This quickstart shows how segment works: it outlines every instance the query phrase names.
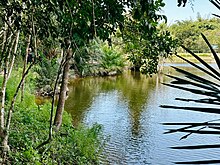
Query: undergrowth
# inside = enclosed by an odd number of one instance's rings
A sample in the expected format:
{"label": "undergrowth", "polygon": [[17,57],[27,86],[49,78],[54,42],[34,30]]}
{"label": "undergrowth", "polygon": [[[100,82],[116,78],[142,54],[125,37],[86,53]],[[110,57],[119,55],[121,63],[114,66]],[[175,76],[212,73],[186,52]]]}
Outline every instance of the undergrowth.
{"label": "undergrowth", "polygon": [[[73,127],[71,121],[71,116],[66,112],[64,112],[63,119],[63,123],[62,127],[59,132],[55,133],[52,141],[48,144],[39,149],[36,149],[38,145],[47,140],[49,131],[49,123],[51,103],[49,101],[43,105],[39,107],[35,104],[35,99],[34,92],[29,92],[32,90],[31,83],[31,79],[27,78],[26,87],[25,97],[23,103],[18,99],[15,107],[11,123],[11,126],[9,140],[10,147],[11,149],[7,158],[3,163],[6,164],[22,164],[39,165],[43,164],[47,165],[62,164],[99,164],[99,155],[102,151],[105,139],[102,135],[102,128],[100,125],[96,124],[89,128],[82,125],[76,128]],[[12,82],[19,81],[19,77],[14,76],[13,80],[9,80],[7,91],[7,99],[9,104],[14,92],[16,88]],[[4,160],[0,160],[1,162]]]}

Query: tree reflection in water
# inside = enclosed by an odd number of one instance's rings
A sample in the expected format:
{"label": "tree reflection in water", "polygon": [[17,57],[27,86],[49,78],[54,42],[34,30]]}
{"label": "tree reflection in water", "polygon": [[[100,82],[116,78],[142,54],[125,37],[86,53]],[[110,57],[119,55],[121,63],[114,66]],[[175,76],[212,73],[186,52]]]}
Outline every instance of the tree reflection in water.
{"label": "tree reflection in water", "polygon": [[141,128],[140,119],[141,119],[143,110],[144,110],[148,100],[148,96],[151,91],[154,90],[156,83],[155,84],[156,78],[148,78],[144,75],[137,72],[127,72],[122,75],[113,77],[104,77],[100,78],[100,77],[93,78],[77,79],[72,81],[69,86],[70,91],[68,99],[67,99],[65,107],[66,111],[70,112],[72,116],[73,120],[73,125],[76,126],[81,123],[85,115],[92,105],[93,101],[101,94],[116,91],[120,94],[120,101],[125,102],[128,107],[128,112],[130,120],[131,126],[131,131],[134,136],[138,136]]}

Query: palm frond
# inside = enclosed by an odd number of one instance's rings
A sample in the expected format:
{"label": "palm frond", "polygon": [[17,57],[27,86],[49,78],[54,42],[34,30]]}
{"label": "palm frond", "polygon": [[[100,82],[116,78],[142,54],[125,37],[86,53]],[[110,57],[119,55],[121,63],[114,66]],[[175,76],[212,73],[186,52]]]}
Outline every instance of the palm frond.
{"label": "palm frond", "polygon": [[188,146],[183,146],[171,147],[169,148],[176,149],[185,149],[189,150],[196,149],[209,149],[216,148],[220,148],[220,144],[215,144],[211,145],[202,145]]}
{"label": "palm frond", "polygon": [[199,100],[191,99],[177,98],[174,99],[176,100],[188,102],[202,103],[207,104],[220,105],[220,103],[218,99],[209,99],[211,98],[203,99],[197,99]]}
{"label": "palm frond", "polygon": [[[172,67],[179,73],[183,74],[184,77],[179,77],[171,75],[165,75],[172,79],[171,83],[167,84],[168,83],[162,83],[166,86],[185,91],[195,94],[199,96],[205,96],[205,98],[195,98],[191,99],[183,98],[175,98],[175,100],[185,102],[193,102],[198,104],[195,106],[185,106],[165,105],[161,105],[160,107],[172,110],[173,109],[177,109],[186,111],[199,112],[214,114],[220,114],[220,108],[217,106],[220,105],[220,84],[219,86],[220,78],[220,71],[219,73],[220,65],[220,60],[217,54],[205,36],[202,33],[202,37],[208,46],[215,60],[218,70],[217,70],[190,50],[184,46],[181,47],[191,54],[200,64],[195,63],[183,57],[175,55],[180,58],[189,64],[195,69],[202,72],[204,76],[200,76],[176,67]],[[163,134],[178,133],[176,132],[186,133],[180,139],[180,140],[188,138],[190,135],[195,134],[216,135],[220,136],[220,118],[215,120],[208,121],[206,122],[196,123],[191,122],[185,123],[178,123],[180,122],[172,123],[162,123],[163,125],[170,126],[178,126],[181,128],[169,129]],[[186,149],[190,150],[195,149],[207,149],[220,148],[220,144],[211,144],[207,145],[200,145],[184,146],[180,146],[170,147],[173,149]],[[220,163],[220,160],[203,160],[199,161],[173,162],[176,164],[209,164]],[[220,8],[220,4],[219,1],[215,1],[215,2],[211,0],[211,2]],[[204,106],[203,104],[212,105],[212,107],[208,106]]]}
{"label": "palm frond", "polygon": [[172,68],[173,68],[178,72],[184,74],[185,74],[186,77],[197,82],[198,82],[209,85],[215,87],[213,86],[220,87],[220,85],[216,83],[213,81],[211,81],[207,79],[191,73],[187,71],[183,70],[179,68],[177,68],[173,66]]}
{"label": "palm frond", "polygon": [[215,0],[210,0],[210,2],[220,10],[220,2],[217,0],[213,1]]}
{"label": "palm frond", "polygon": [[183,90],[188,91],[195,94],[203,95],[211,97],[214,97],[220,100],[220,97],[219,92],[214,91],[216,92],[211,92],[203,90],[195,89],[191,88],[183,87],[177,85],[173,85],[164,83],[161,83],[167,86]]}
{"label": "palm frond", "polygon": [[175,79],[175,81],[172,81],[171,84],[178,84],[185,85],[183,84],[188,85],[190,85],[201,88],[212,91],[216,92],[220,92],[220,91],[219,89],[212,86],[208,86],[203,84],[204,83],[197,83],[184,79],[174,76],[169,75],[165,75],[171,78]]}
{"label": "palm frond", "polygon": [[220,73],[217,71],[207,63],[204,61],[199,57],[188,49],[186,47],[182,46],[184,49],[194,57],[200,62],[201,62],[201,64],[205,66],[208,70],[207,70],[192,62],[186,59],[185,58],[178,55],[175,55],[185,61],[194,67],[205,73],[214,78],[218,80],[219,82],[220,80]]}
{"label": "palm frond", "polygon": [[207,39],[203,34],[202,35],[201,33],[202,37],[210,49],[213,55],[217,65],[218,65],[219,70],[220,68],[220,60],[217,54]]}
{"label": "palm frond", "polygon": [[195,161],[181,162],[175,162],[175,164],[191,164],[189,165],[195,164],[193,165],[197,164],[201,165],[202,164],[213,164],[220,163],[220,160],[204,160],[202,161]]}
{"label": "palm frond", "polygon": [[220,16],[215,14],[211,14],[214,15],[216,17],[220,18]]}
{"label": "palm frond", "polygon": [[192,111],[202,112],[207,113],[220,114],[220,109],[218,108],[210,108],[196,107],[186,107],[174,106],[166,105],[162,105],[159,107],[173,109],[178,109]]}

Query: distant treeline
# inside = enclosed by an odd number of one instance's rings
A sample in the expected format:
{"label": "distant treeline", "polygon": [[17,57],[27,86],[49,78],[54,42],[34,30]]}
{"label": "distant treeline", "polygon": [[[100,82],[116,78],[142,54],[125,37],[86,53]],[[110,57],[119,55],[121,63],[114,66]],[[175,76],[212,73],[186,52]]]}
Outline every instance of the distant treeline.
{"label": "distant treeline", "polygon": [[[179,40],[179,43],[183,45],[197,53],[205,53],[209,52],[209,49],[205,43],[201,36],[201,32],[202,33],[206,36],[213,47],[217,52],[220,52],[220,19],[214,18],[208,19],[202,18],[198,13],[197,20],[189,20],[179,21],[172,25],[168,27],[168,29],[175,38]],[[178,48],[178,52],[184,52],[184,50],[180,48]]]}

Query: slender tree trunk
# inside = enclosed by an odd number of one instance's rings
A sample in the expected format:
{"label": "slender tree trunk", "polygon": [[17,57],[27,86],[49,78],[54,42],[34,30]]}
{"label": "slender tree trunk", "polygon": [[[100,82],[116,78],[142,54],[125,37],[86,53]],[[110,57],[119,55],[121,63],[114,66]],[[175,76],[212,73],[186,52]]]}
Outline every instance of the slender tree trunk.
{"label": "slender tree trunk", "polygon": [[[3,78],[1,93],[1,107],[0,120],[1,128],[1,132],[3,135],[4,125],[5,127],[4,122],[4,117],[5,111],[4,111],[5,95],[5,89],[7,88],[4,88],[5,84],[4,80],[6,79],[4,79],[5,75]],[[3,42],[1,52],[1,61],[2,61],[6,47],[6,42],[8,33],[7,30],[7,25],[5,22],[5,29],[3,38]]]}
{"label": "slender tree trunk", "polygon": [[[7,84],[9,77],[8,73],[9,69],[9,58],[11,57],[11,53],[14,45],[15,41],[8,46],[10,46],[10,50],[6,52],[8,54],[5,56],[4,63],[4,73],[2,86],[1,95],[2,93],[1,115],[1,123],[2,121],[1,125],[4,126],[5,124],[4,122],[5,118],[5,114],[4,116],[5,110],[5,102],[6,90]],[[9,147],[7,143],[8,139],[8,137],[6,135],[5,130],[4,130],[3,135],[3,139],[2,143],[3,149],[4,152],[9,150]],[[4,129],[6,128],[4,127],[1,128]]]}
{"label": "slender tree trunk", "polygon": [[1,90],[1,128],[3,131],[5,124],[5,120],[4,122],[5,118],[5,99],[6,93],[7,79],[8,75],[7,74],[8,69],[7,67],[7,63],[4,63],[4,72],[2,85]]}
{"label": "slender tree trunk", "polygon": [[[30,44],[31,36],[29,33],[27,40],[26,52],[24,62],[22,75],[24,75],[27,65],[27,61],[28,57]],[[24,95],[24,89],[25,79],[21,85],[21,103],[23,101]]]}
{"label": "slender tree trunk", "polygon": [[6,144],[6,140],[8,141],[6,136],[5,129],[5,105],[6,89],[9,76],[8,74],[9,68],[9,60],[11,56],[11,53],[13,49],[14,44],[16,39],[13,40],[12,37],[13,35],[9,29],[10,29],[5,21],[5,29],[3,38],[3,42],[1,52],[1,56],[0,60],[2,64],[3,68],[3,79],[1,89],[1,93],[0,91],[1,97],[1,104],[0,121],[0,125],[1,123],[0,130],[0,136],[2,139],[2,146],[1,150],[3,151],[7,151],[9,148],[10,147]]}
{"label": "slender tree trunk", "polygon": [[8,144],[8,140],[10,127],[12,115],[14,108],[15,103],[17,98],[18,93],[25,79],[28,74],[30,69],[31,69],[34,64],[33,62],[27,69],[24,74],[23,74],[19,84],[16,89],[15,93],[12,99],[8,114],[7,118],[6,123],[4,134],[3,141],[2,140],[3,150],[4,152],[8,152],[10,149],[9,145]]}
{"label": "slender tree trunk", "polygon": [[92,12],[93,18],[93,24],[94,34],[95,38],[97,36],[96,31],[96,27],[95,22],[96,24],[95,19],[96,19],[95,16],[95,7],[94,0],[92,0],[92,10],[93,14]]}
{"label": "slender tree trunk", "polygon": [[60,75],[62,71],[64,59],[63,54],[63,48],[61,54],[62,59],[60,63],[59,69],[58,70],[57,75],[54,86],[53,93],[51,108],[50,116],[50,120],[49,135],[47,140],[42,143],[38,146],[35,148],[38,149],[49,143],[51,140],[52,142],[53,134],[53,116],[54,112],[55,100],[57,91],[57,87],[59,83],[58,84],[60,77]]}
{"label": "slender tree trunk", "polygon": [[1,58],[5,59],[3,61],[3,78],[1,90],[1,113],[0,117],[1,127],[1,131],[3,131],[5,126],[5,104],[6,88],[8,80],[8,74],[9,60],[13,45],[11,41],[11,37],[9,40],[8,37],[9,31],[7,31],[6,38],[6,42],[8,43],[5,43],[4,48],[2,53],[3,57]]}
{"label": "slender tree trunk", "polygon": [[6,44],[7,30],[7,25],[5,22],[5,29],[3,33],[3,38],[1,52],[1,58],[0,56],[1,60],[0,60],[1,62],[3,57],[5,46],[6,48]]}
{"label": "slender tree trunk", "polygon": [[16,42],[15,40],[14,50],[11,62],[9,68],[8,75],[8,79],[10,76],[14,65],[15,57],[15,56],[17,52],[18,43],[20,34],[20,31],[18,31],[16,35]]}
{"label": "slender tree trunk", "polygon": [[49,134],[49,139],[52,139],[53,127],[53,115],[54,111],[55,101],[57,90],[57,89],[59,82],[59,78],[62,71],[64,59],[64,52],[62,48],[61,56],[62,60],[61,60],[57,75],[56,80],[54,86],[53,95],[51,109],[50,123]]}
{"label": "slender tree trunk", "polygon": [[55,117],[54,122],[55,128],[56,126],[55,130],[57,131],[59,130],[62,123],[62,117],[64,109],[65,102],[66,98],[67,89],[69,74],[69,64],[70,66],[69,62],[72,56],[71,50],[69,49],[68,48],[66,52],[65,63],[63,69],[62,81],[61,88],[60,90],[58,103]]}

